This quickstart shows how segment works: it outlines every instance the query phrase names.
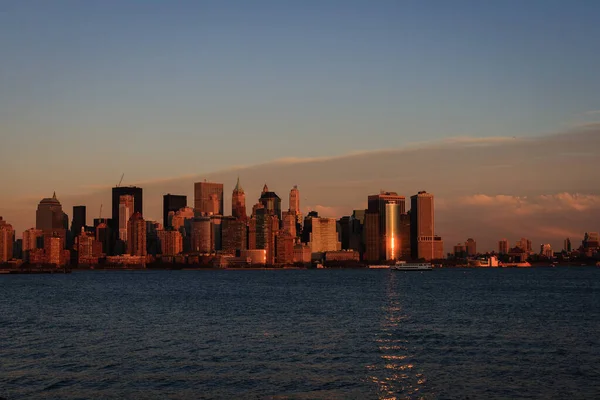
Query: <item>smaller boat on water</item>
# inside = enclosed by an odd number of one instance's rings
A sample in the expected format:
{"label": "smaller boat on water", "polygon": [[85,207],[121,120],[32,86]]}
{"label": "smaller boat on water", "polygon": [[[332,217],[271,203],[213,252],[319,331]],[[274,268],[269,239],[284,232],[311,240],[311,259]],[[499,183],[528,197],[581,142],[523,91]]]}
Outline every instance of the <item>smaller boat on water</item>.
{"label": "smaller boat on water", "polygon": [[431,263],[408,263],[405,261],[398,261],[394,264],[390,265],[383,264],[375,265],[368,265],[369,269],[388,269],[396,271],[430,271],[433,267]]}

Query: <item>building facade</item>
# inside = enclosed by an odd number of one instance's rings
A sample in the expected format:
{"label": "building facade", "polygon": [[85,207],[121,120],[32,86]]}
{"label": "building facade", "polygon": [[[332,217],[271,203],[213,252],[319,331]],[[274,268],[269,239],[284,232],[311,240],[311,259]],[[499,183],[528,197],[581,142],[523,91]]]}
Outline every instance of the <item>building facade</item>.
{"label": "building facade", "polygon": [[441,238],[435,234],[434,196],[426,191],[421,191],[411,197],[410,223],[411,235],[411,255],[413,259],[422,259],[429,261],[443,257],[443,242]]}
{"label": "building facade", "polygon": [[13,258],[13,247],[15,236],[13,227],[0,217],[0,264],[7,262]]}
{"label": "building facade", "polygon": [[247,220],[246,204],[245,193],[242,187],[241,187],[239,178],[238,176],[237,182],[232,194],[232,216],[237,219]]}
{"label": "building facade", "polygon": [[167,194],[163,196],[163,225],[164,229],[168,229],[172,227],[172,222],[169,217],[169,213],[172,212],[174,213],[182,209],[187,207],[187,196],[183,195],[177,195]]}
{"label": "building facade", "polygon": [[223,187],[223,183],[203,182],[196,182],[194,185],[194,209],[197,215],[207,215],[211,214],[218,215],[223,215],[224,206]]}
{"label": "building facade", "polygon": [[135,212],[129,220],[127,231],[128,232],[127,245],[127,253],[132,256],[136,256],[143,257],[147,255],[146,246],[147,242],[146,231],[147,228],[146,223],[140,212]]}

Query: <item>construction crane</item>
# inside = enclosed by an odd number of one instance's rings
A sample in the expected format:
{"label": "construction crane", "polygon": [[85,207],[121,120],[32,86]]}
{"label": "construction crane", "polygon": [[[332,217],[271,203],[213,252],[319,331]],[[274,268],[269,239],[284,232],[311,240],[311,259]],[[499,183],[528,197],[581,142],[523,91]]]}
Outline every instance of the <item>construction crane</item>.
{"label": "construction crane", "polygon": [[116,187],[120,187],[120,186],[122,182],[124,177],[124,173],[123,173],[118,184],[117,183]]}

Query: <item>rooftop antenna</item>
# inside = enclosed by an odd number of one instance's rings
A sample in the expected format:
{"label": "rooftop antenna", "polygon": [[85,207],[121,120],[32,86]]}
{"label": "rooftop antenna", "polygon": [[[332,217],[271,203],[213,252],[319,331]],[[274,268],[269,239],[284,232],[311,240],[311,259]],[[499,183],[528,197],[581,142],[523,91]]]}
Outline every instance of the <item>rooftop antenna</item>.
{"label": "rooftop antenna", "polygon": [[103,206],[101,203],[100,208],[99,219],[99,223],[103,222],[102,221],[102,217],[101,219],[102,213],[102,206]]}
{"label": "rooftop antenna", "polygon": [[120,186],[122,182],[124,177],[124,173],[123,173],[118,184],[117,183],[116,187],[120,187]]}

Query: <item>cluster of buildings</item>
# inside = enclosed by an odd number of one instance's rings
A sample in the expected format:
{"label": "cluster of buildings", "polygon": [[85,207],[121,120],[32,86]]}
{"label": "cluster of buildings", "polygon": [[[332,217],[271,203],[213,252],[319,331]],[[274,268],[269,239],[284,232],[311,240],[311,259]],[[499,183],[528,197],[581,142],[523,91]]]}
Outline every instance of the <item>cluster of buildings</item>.
{"label": "cluster of buildings", "polygon": [[230,215],[225,215],[223,183],[195,182],[193,207],[188,206],[187,196],[168,194],[163,196],[163,222],[145,220],[143,216],[143,188],[128,186],[112,187],[112,217],[93,219],[93,225],[87,225],[86,206],[73,206],[73,218],[70,227],[68,218],[55,194],[41,201],[36,212],[36,226],[23,232],[22,239],[15,240],[15,233],[11,226],[0,218],[0,263],[21,262],[36,265],[128,266],[156,263],[226,266],[307,264],[317,262],[334,264],[376,262],[386,260],[430,260],[443,258],[443,241],[434,231],[434,195],[423,191],[410,198],[411,211],[406,210],[405,197],[390,191],[368,196],[368,207],[364,210],[355,210],[351,216],[345,216],[339,219],[322,217],[313,211],[304,216],[300,210],[300,194],[296,185],[289,191],[289,207],[284,210],[279,196],[265,185],[257,202],[247,209],[245,192],[238,180],[233,190]]}
{"label": "cluster of buildings", "polygon": [[[511,248],[510,242],[506,239],[501,239],[498,243],[498,248],[497,252],[492,252],[491,255],[497,255],[499,259],[509,262],[520,263],[530,260],[549,260],[558,259],[567,260],[570,258],[600,258],[599,232],[589,232],[584,235],[581,246],[577,249],[572,246],[570,238],[564,239],[562,251],[555,251],[550,244],[541,244],[538,251],[534,250],[532,246],[532,241],[526,238],[519,238]],[[453,247],[453,251],[450,256],[458,260],[473,259],[483,255],[478,253],[476,241],[472,238],[468,238],[464,243],[459,243]]]}

